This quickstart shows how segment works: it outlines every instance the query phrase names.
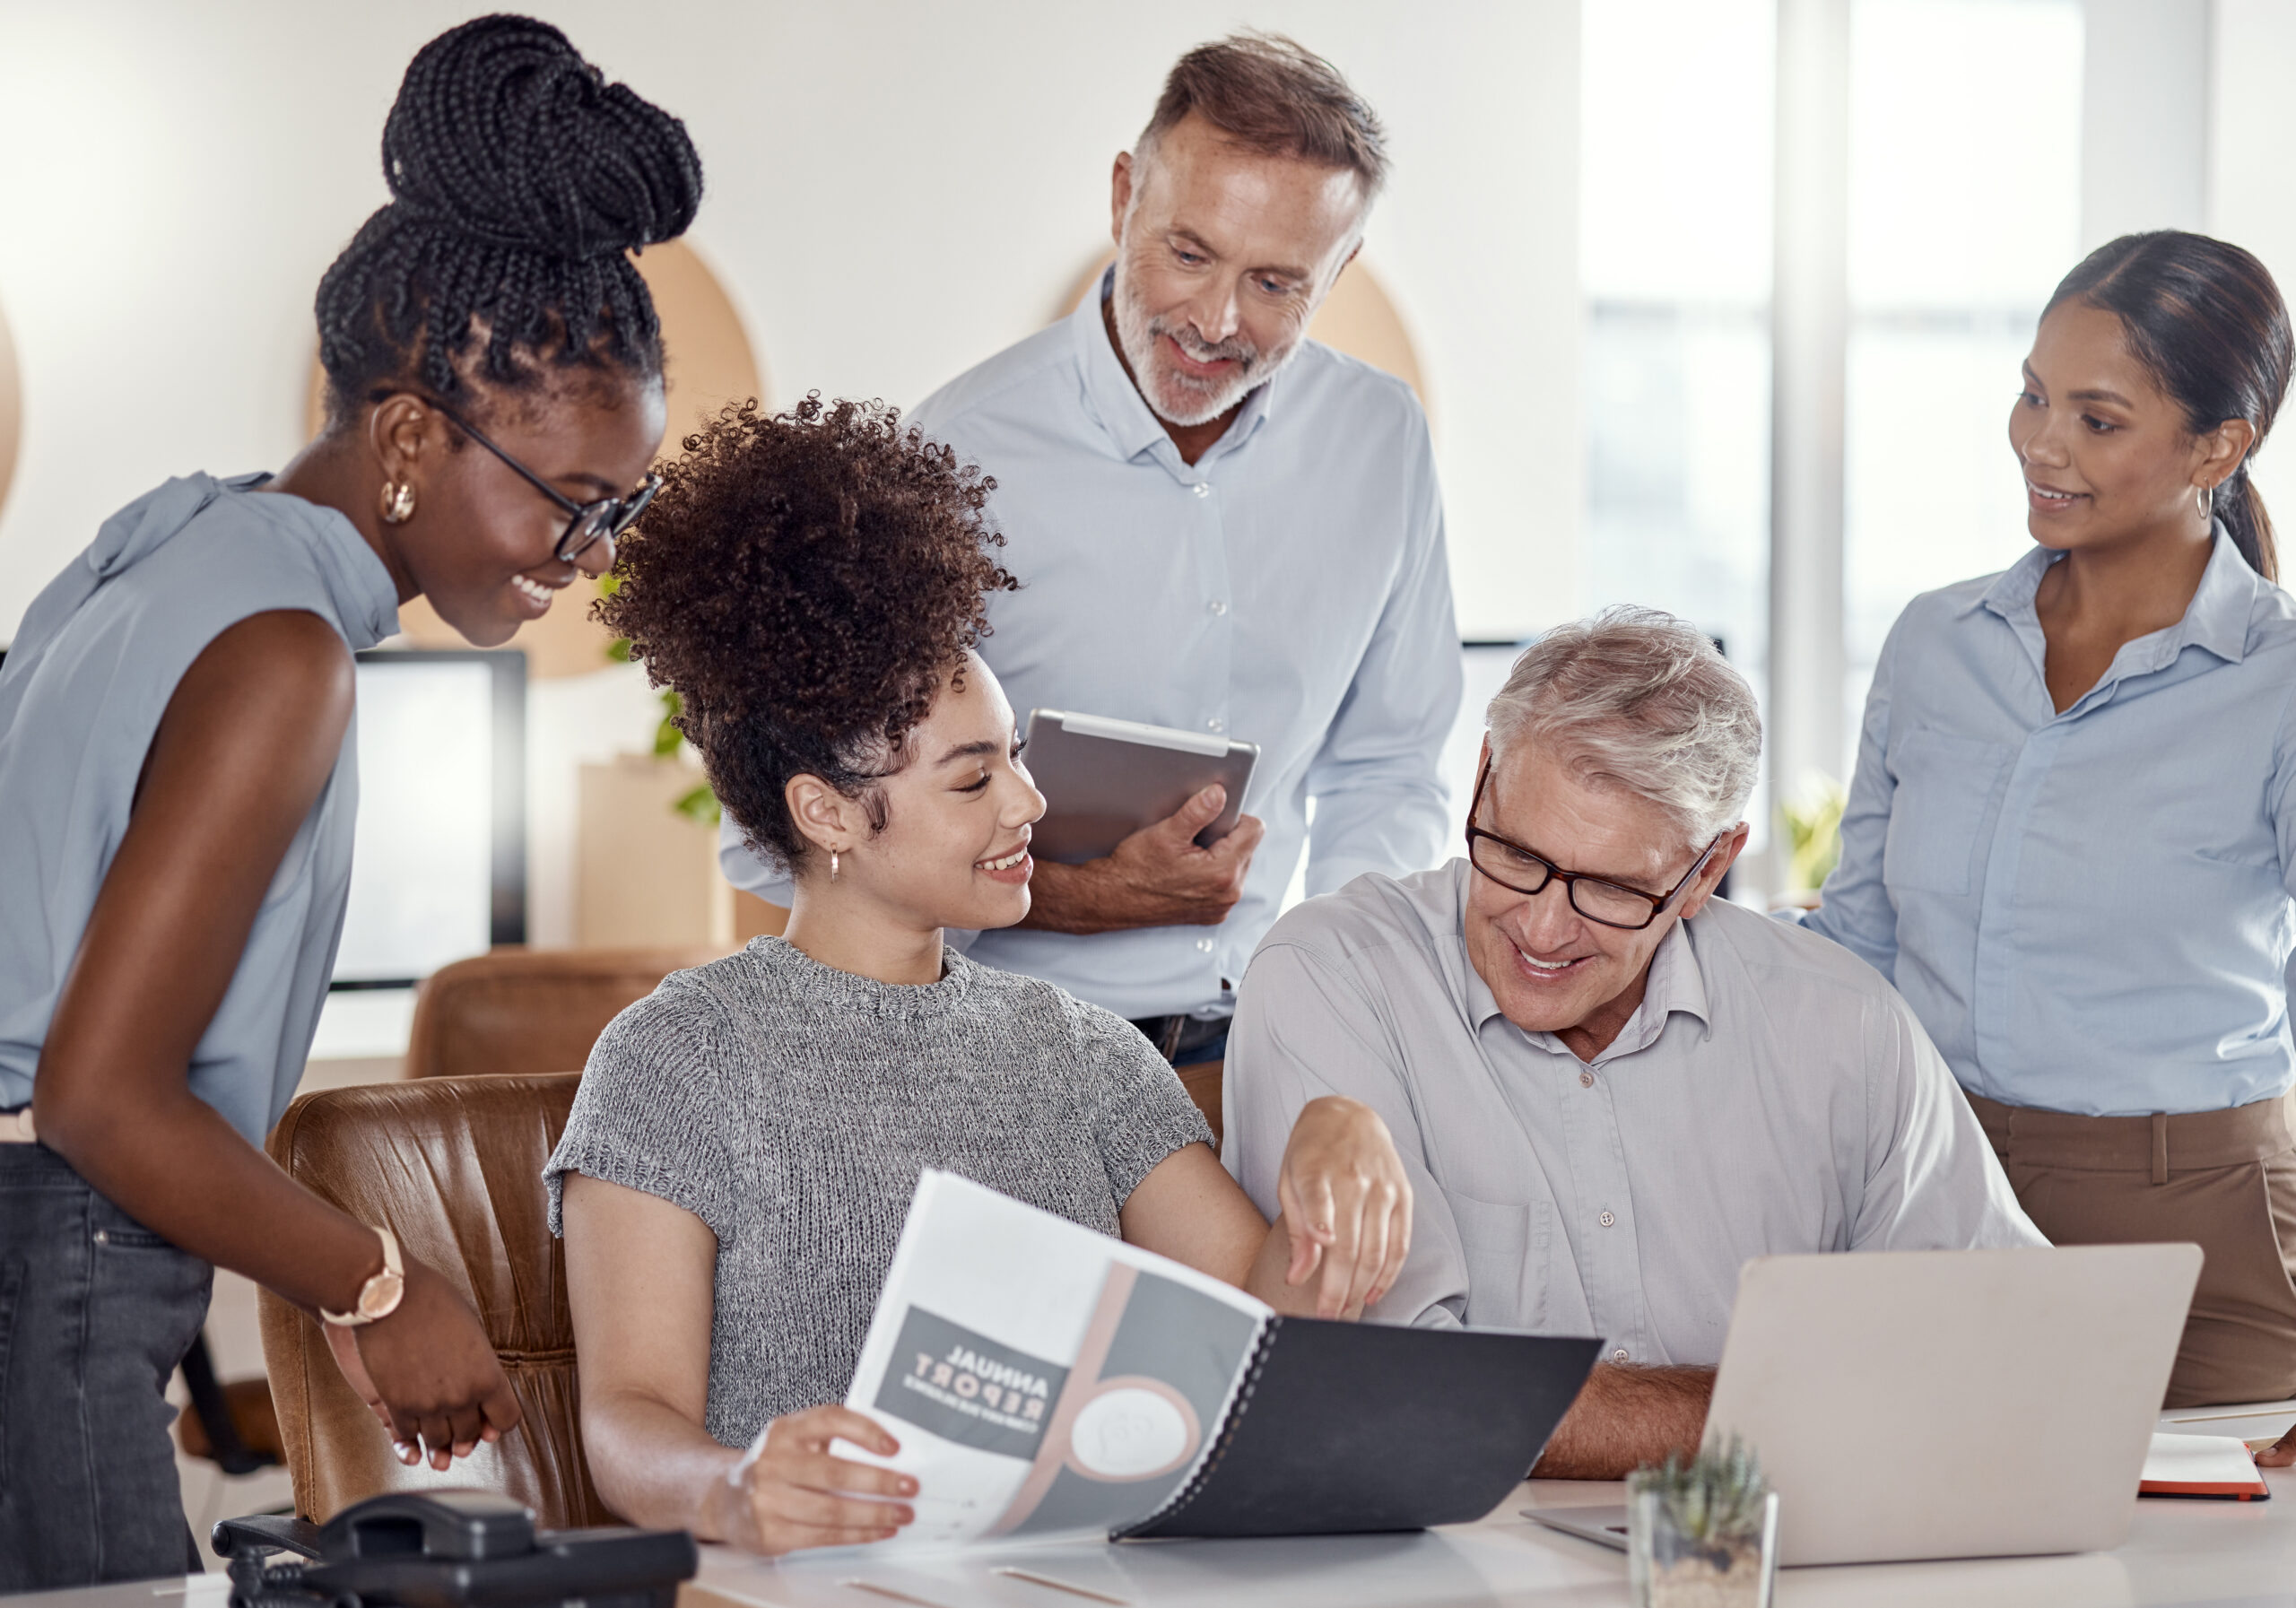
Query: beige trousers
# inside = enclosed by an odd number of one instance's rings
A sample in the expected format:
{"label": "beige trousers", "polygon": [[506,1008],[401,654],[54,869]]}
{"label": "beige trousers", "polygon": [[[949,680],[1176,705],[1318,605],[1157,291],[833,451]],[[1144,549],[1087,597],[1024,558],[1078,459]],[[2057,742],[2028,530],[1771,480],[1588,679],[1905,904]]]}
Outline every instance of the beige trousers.
{"label": "beige trousers", "polygon": [[2201,1245],[2205,1257],[2164,1404],[2169,1408],[2296,1398],[2296,1143],[2286,1098],[2196,1114],[2099,1118],[2016,1107],[1968,1096],[2022,1204],[2042,1232],[2056,1245],[2190,1241]]}

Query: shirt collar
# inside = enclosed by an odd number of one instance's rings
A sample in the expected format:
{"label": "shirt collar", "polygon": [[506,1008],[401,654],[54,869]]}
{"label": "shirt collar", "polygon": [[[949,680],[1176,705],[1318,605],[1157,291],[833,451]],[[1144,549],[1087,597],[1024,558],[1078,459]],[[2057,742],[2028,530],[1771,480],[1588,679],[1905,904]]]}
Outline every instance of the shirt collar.
{"label": "shirt collar", "polygon": [[[1660,1037],[1672,1015],[1680,1011],[1711,1029],[1709,998],[1687,921],[1677,921],[1657,947],[1648,966],[1643,999],[1614,1040],[1596,1058],[1598,1063],[1646,1049]],[[1489,987],[1469,959],[1465,966],[1465,1003],[1473,1026],[1478,1030],[1493,1018],[1503,1014]],[[1572,1054],[1557,1035],[1549,1032],[1523,1030],[1525,1039],[1544,1049],[1561,1054]]]}
{"label": "shirt collar", "polygon": [[2248,563],[2222,521],[2215,524],[2213,549],[2201,582],[2180,625],[2179,648],[2187,642],[2203,648],[2228,662],[2238,663],[2243,659],[2261,579]]}
{"label": "shirt collar", "polygon": [[1982,607],[2013,623],[2021,614],[2031,614],[2041,578],[2060,555],[2036,543],[1974,599],[1963,606],[1960,613],[1966,615]]}
{"label": "shirt collar", "polygon": [[1241,448],[1266,420],[1274,378],[1250,391],[1235,420],[1194,468],[1181,463],[1167,431],[1126,370],[1104,323],[1102,306],[1113,292],[1113,265],[1101,276],[1096,293],[1087,295],[1069,317],[1087,402],[1119,452],[1128,460],[1152,452],[1176,476],[1192,482],[1203,478],[1203,472],[1214,460]]}
{"label": "shirt collar", "polygon": [[[2260,578],[2245,560],[2221,519],[2214,524],[2211,554],[2195,595],[2179,624],[2138,641],[2147,644],[2140,661],[2115,668],[2121,674],[2158,670],[2173,662],[2186,646],[2197,646],[2232,664],[2243,660]],[[1964,615],[1982,606],[2013,625],[2031,621],[2038,630],[2034,600],[2044,575],[2063,555],[2036,544],[1961,612]]]}

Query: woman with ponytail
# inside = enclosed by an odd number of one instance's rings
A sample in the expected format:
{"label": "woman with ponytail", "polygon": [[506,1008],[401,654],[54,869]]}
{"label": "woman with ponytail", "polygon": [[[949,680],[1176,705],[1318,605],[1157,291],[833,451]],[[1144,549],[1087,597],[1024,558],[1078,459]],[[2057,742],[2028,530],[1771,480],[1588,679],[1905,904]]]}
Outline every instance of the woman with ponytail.
{"label": "woman with ponytail", "polygon": [[405,1459],[439,1467],[518,1423],[518,1404],[474,1315],[443,1277],[290,1180],[260,1149],[301,1074],[343,920],[356,804],[352,654],[395,632],[396,608],[422,595],[472,642],[499,645],[583,572],[597,573],[647,496],[665,422],[659,324],[628,253],[683,232],[700,198],[700,163],[680,122],[590,67],[555,28],[503,15],[470,22],[425,46],[409,68],[382,137],[391,201],[368,221],[323,279],[316,309],[331,404],[325,431],[276,476],[187,474],[132,501],[33,603],[0,675],[0,1594],[168,1575],[200,1567],[182,1517],[163,1389],[205,1316],[213,1265],[230,1266],[323,1319],[340,1363],[389,1422]]}
{"label": "woman with ponytail", "polygon": [[2009,569],[1916,598],[1892,630],[1872,685],[1838,866],[1808,924],[1872,961],[1906,995],[1954,1069],[2030,1216],[2057,1244],[2194,1240],[2206,1257],[2166,1400],[2169,1407],[2296,1396],[2296,1147],[2287,1102],[2296,1070],[2287,988],[2296,910],[2296,603],[2278,587],[2273,528],[2248,469],[2283,401],[2292,363],[2290,318],[2270,274],[2248,252],[2205,237],[2165,230],[2118,239],[2093,253],[2060,283],[2039,323],[2008,424],[2037,545]]}

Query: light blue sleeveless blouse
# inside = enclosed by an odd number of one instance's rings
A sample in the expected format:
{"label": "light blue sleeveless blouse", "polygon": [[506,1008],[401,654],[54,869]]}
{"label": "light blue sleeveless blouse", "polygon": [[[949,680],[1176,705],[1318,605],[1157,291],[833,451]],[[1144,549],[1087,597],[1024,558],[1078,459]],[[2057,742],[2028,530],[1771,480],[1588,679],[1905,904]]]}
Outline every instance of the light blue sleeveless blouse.
{"label": "light blue sleeveless blouse", "polygon": [[[0,1109],[29,1102],[48,1025],[103,881],[125,832],[145,755],[174,689],[203,648],[233,623],[262,611],[306,610],[327,621],[356,652],[396,631],[396,592],[383,564],[344,515],[288,495],[255,492],[266,475],[225,480],[196,474],[171,480],[107,520],[94,543],[36,597],[0,671]],[[258,912],[230,986],[190,1060],[191,1090],[257,1145],[285,1108],[301,1073],[332,969],[347,896],[358,793],[354,718],[329,779],[283,856]],[[138,980],[121,977],[104,986],[131,991]]]}

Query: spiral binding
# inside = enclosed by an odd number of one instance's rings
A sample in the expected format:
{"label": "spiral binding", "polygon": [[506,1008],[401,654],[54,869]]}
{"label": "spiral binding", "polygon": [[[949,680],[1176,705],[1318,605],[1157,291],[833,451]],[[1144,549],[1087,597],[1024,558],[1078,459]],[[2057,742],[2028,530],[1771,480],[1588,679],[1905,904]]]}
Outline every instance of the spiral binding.
{"label": "spiral binding", "polygon": [[1170,1518],[1176,1517],[1202,1495],[1235,1439],[1283,1319],[1280,1315],[1269,1319],[1255,1345],[1247,1374],[1222,1421],[1214,1447],[1190,1480],[1148,1516],[1111,1532],[1111,1540],[1120,1540],[1141,1534]]}

